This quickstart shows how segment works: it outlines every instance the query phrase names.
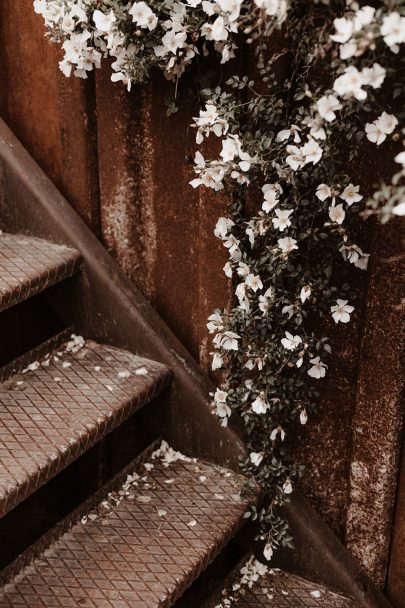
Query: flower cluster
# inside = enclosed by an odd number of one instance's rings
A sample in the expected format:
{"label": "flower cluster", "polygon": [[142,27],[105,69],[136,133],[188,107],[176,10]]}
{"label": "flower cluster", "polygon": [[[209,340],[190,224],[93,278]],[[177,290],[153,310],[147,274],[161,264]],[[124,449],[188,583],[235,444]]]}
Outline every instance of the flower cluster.
{"label": "flower cluster", "polygon": [[[330,316],[329,325],[347,325],[356,313],[347,279],[356,271],[366,271],[369,257],[353,239],[355,220],[365,201],[362,187],[349,174],[350,164],[366,147],[372,154],[374,146],[390,143],[394,150],[404,116],[390,111],[388,103],[381,112],[380,90],[388,78],[392,78],[399,45],[404,41],[404,7],[390,12],[349,2],[342,17],[333,21],[328,8],[308,3],[307,9],[293,3],[286,23],[293,22],[291,36],[296,56],[306,67],[294,82],[293,99],[286,100],[285,89],[266,64],[259,46],[260,86],[246,78],[233,77],[227,82],[228,88],[205,91],[206,104],[194,121],[197,144],[203,146],[206,137],[220,138],[222,147],[217,159],[204,158],[202,149],[196,153],[194,187],[203,186],[228,193],[231,200],[229,217],[220,217],[214,233],[222,242],[229,256],[223,272],[234,282],[235,308],[216,311],[209,319],[208,328],[213,337],[212,369],[224,371],[224,381],[213,396],[213,406],[223,426],[233,417],[238,417],[245,425],[249,454],[245,468],[255,476],[268,493],[268,508],[250,514],[262,523],[261,538],[266,541],[264,555],[269,560],[275,548],[290,541],[285,524],[277,516],[277,507],[288,498],[300,470],[291,457],[292,423],[305,424],[316,403],[316,385],[328,374],[328,361],[333,351],[316,318]],[[329,21],[330,29],[321,47],[314,45],[308,55],[308,33],[305,29],[305,10],[307,17],[316,12],[319,24]],[[397,188],[405,169],[393,179],[393,214],[404,215],[404,188]],[[329,83],[319,76],[318,62],[326,60],[333,66]],[[404,152],[399,152],[394,160],[405,167]],[[253,214],[245,212],[253,206],[257,209]],[[375,194],[379,204],[385,197]]]}
{"label": "flower cluster", "polygon": [[146,79],[154,66],[160,67],[168,79],[177,80],[196,56],[206,53],[210,44],[221,55],[221,64],[233,57],[236,48],[235,35],[240,31],[263,30],[263,23],[281,24],[286,14],[286,0],[257,0],[252,4],[244,0],[157,0],[126,2],[119,0],[34,0],[34,10],[42,15],[52,40],[61,43],[65,54],[59,67],[66,76],[74,75],[85,79],[88,72],[100,67],[101,60],[106,57],[112,57],[113,81],[122,81],[130,91],[133,83],[141,82]]}

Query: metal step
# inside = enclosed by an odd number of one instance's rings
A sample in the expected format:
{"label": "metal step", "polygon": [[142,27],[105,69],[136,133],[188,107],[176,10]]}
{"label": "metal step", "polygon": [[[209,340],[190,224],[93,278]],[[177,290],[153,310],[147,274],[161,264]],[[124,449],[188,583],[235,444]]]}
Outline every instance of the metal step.
{"label": "metal step", "polygon": [[75,337],[39,361],[32,362],[29,367],[0,384],[0,517],[4,515],[86,451],[164,389],[169,382],[170,372],[165,366],[122,350]]}
{"label": "metal step", "polygon": [[56,245],[40,239],[18,235],[0,233],[0,312],[19,303],[78,272],[81,264],[81,256],[76,250],[62,245]]}
{"label": "metal step", "polygon": [[244,478],[226,469],[189,458],[174,452],[163,442],[161,448],[153,453],[144,464],[131,465],[98,495],[95,508],[93,498],[38,545],[51,544],[0,590],[0,608],[49,608],[55,606],[63,608],[81,607],[92,608],[169,608],[217,555],[241,526],[245,511],[257,496],[241,497],[240,492],[245,482]]}
{"label": "metal step", "polygon": [[343,596],[317,583],[312,582],[293,574],[277,569],[273,569],[268,565],[258,562],[253,556],[249,556],[228,579],[223,589],[219,591],[207,602],[192,607],[195,608],[359,608],[358,602]]}

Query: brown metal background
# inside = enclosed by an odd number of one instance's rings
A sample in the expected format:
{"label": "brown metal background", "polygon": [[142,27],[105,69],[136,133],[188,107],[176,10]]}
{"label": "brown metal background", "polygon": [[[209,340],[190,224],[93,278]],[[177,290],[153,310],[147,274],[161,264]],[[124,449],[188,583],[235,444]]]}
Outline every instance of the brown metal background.
{"label": "brown metal background", "polygon": [[[122,87],[110,83],[108,65],[85,81],[64,78],[57,69],[58,50],[43,37],[42,19],[33,12],[31,0],[2,0],[0,7],[0,113],[36,160],[105,245],[198,362],[208,371],[210,343],[205,326],[207,315],[217,306],[223,306],[231,293],[221,273],[226,255],[212,233],[216,220],[225,210],[225,202],[219,197],[193,190],[187,183],[192,176],[190,161],[195,151],[194,134],[187,129],[196,109],[188,105],[171,118],[166,117],[162,99],[168,86],[159,75],[151,83],[128,94]],[[365,248],[377,255],[366,280],[360,283],[354,323],[350,328],[351,346],[347,340],[347,328],[333,328],[337,355],[316,421],[303,430],[300,458],[307,464],[308,472],[303,485],[305,492],[376,580],[382,585],[386,575],[391,537],[403,410],[401,406],[401,342],[396,329],[402,325],[396,305],[401,295],[400,262],[395,258],[402,245],[398,227],[394,224],[365,235]],[[405,557],[404,551],[398,556],[398,548],[391,569],[391,581],[399,580]],[[361,487],[352,462],[371,470],[369,485]],[[379,157],[373,165],[358,168],[366,184],[379,166]],[[377,497],[374,473],[386,466],[386,478]],[[379,541],[370,556],[363,551],[378,534]],[[397,513],[405,501],[399,495]]]}

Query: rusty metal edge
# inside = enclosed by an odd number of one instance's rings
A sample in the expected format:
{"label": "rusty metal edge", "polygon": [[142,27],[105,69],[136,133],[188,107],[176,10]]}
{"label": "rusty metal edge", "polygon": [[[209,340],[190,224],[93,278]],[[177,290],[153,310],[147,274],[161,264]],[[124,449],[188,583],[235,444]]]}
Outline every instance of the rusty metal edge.
{"label": "rusty metal edge", "polygon": [[38,346],[35,347],[1,367],[0,368],[0,382],[3,382],[15,374],[19,373],[31,363],[36,360],[44,358],[50,352],[59,348],[62,344],[68,340],[74,331],[74,327],[70,326],[47,340]]}
{"label": "rusty metal edge", "polygon": [[[215,605],[225,598],[224,593],[229,592],[232,594],[232,587],[240,578],[240,572],[243,567],[251,557],[256,557],[252,551],[247,551],[224,580],[221,586],[220,586],[197,607],[200,608],[215,608]],[[297,579],[316,584],[319,584],[319,581],[312,581],[302,577],[294,573],[290,573],[287,569],[282,569],[281,571]],[[324,587],[329,591],[340,596],[349,601],[353,601],[353,598],[342,594],[339,589]],[[268,564],[270,568],[272,568],[272,564]]]}
{"label": "rusty metal edge", "polygon": [[216,416],[211,411],[208,394],[214,387],[189,354],[137,289],[124,274],[105,249],[23,147],[4,122],[0,120],[0,163],[4,190],[1,208],[1,223],[4,230],[22,232],[74,247],[82,254],[90,286],[87,294],[91,320],[87,330],[91,337],[100,341],[104,340],[119,347],[128,349],[165,364],[174,372],[174,389],[171,395],[168,418],[164,422],[164,433],[173,446],[195,455],[228,465],[237,470],[239,457],[244,453],[244,446],[239,436],[228,428],[221,427]]}
{"label": "rusty metal edge", "polygon": [[276,555],[275,566],[322,584],[355,599],[359,604],[359,608],[392,608],[392,605],[370,578],[363,572],[355,559],[304,496],[299,492],[295,492],[290,503],[284,507],[284,513],[289,522],[295,545],[294,549],[280,550]]}
{"label": "rusty metal edge", "polygon": [[[21,572],[37,558],[40,558],[42,553],[56,541],[85,515],[91,511],[112,492],[119,490],[129,474],[136,472],[141,473],[143,463],[148,461],[153,451],[160,447],[161,438],[156,440],[144,450],[115,476],[48,531],[0,573],[0,585],[4,585],[12,581],[15,576]],[[172,601],[177,601],[186,590],[201,574],[241,528],[244,523],[243,511],[241,512],[239,518],[235,520],[225,535],[216,538],[214,543],[210,548],[205,559],[193,572],[193,576],[183,582],[171,596]],[[248,498],[251,504],[256,503],[259,495],[252,491]]]}
{"label": "rusty metal edge", "polygon": [[52,528],[49,530],[5,568],[0,573],[0,585],[4,585],[8,583],[19,573],[35,559],[39,557],[52,544],[57,540],[86,514],[96,507],[109,493],[119,489],[129,474],[138,469],[149,459],[152,452],[160,446],[161,439],[157,439],[143,451],[131,462],[122,469],[119,473],[83,502]]}

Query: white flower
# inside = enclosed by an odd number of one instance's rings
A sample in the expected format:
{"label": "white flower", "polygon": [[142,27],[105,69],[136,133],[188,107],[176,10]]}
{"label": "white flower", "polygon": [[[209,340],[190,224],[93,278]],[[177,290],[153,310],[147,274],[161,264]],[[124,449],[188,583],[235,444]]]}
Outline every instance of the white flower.
{"label": "white flower", "polygon": [[294,312],[294,306],[292,305],[287,305],[282,308],[282,314],[287,314],[289,319],[293,316]]}
{"label": "white flower", "polygon": [[323,121],[319,118],[315,118],[317,119],[311,119],[308,121],[308,125],[310,128],[310,134],[314,139],[321,140],[325,140],[326,138],[326,133],[323,127]]}
{"label": "white flower", "polygon": [[224,360],[221,354],[217,352],[216,351],[213,355],[211,367],[213,371],[223,368]]}
{"label": "white flower", "polygon": [[302,151],[305,159],[304,164],[312,162],[314,165],[318,163],[322,156],[323,151],[319,144],[311,138],[309,138],[308,142],[303,146]]}
{"label": "white flower", "polygon": [[187,34],[184,32],[180,32],[176,33],[174,30],[170,30],[162,37],[162,44],[166,49],[176,55],[177,49],[178,49],[183,47],[185,42],[187,38]]}
{"label": "white flower", "polygon": [[330,187],[326,184],[320,184],[317,189],[316,194],[317,198],[322,201],[324,201],[328,198],[332,197],[332,191]]}
{"label": "white flower", "polygon": [[218,313],[214,313],[208,317],[208,319],[209,323],[207,323],[207,327],[210,333],[215,333],[222,330],[223,328],[223,321],[222,316]]}
{"label": "white flower", "polygon": [[[230,408],[226,403],[220,402],[216,404],[216,413],[219,418],[227,419],[231,414],[232,413]],[[223,425],[226,426],[226,424]]]}
{"label": "white flower", "polygon": [[363,27],[371,24],[373,20],[375,13],[375,8],[367,5],[356,11],[353,22],[355,32],[360,31]]}
{"label": "white flower", "polygon": [[404,216],[405,214],[405,200],[400,202],[392,209],[392,213],[397,216]]}
{"label": "white flower", "polygon": [[222,143],[222,150],[220,154],[224,162],[229,162],[234,160],[234,158],[239,156],[240,149],[240,145],[237,136],[228,136]]}
{"label": "white flower", "polygon": [[379,63],[374,63],[372,68],[363,68],[362,72],[364,83],[365,84],[372,87],[372,88],[376,89],[380,88],[383,83],[386,76],[386,71]]}
{"label": "white flower", "polygon": [[265,10],[266,14],[271,17],[276,17],[278,24],[281,24],[287,15],[288,6],[286,0],[255,0],[256,6]]}
{"label": "white flower", "polygon": [[311,290],[310,286],[306,285],[302,287],[300,294],[300,298],[302,303],[306,303],[304,302],[309,298],[311,294]]}
{"label": "white flower", "polygon": [[250,274],[247,275],[245,279],[245,283],[252,291],[257,292],[258,289],[262,289],[263,285],[259,275],[254,275],[250,273]]}
{"label": "white flower", "polygon": [[345,218],[345,212],[342,204],[337,204],[339,205],[329,207],[329,216],[332,222],[334,222],[338,224],[342,224]]}
{"label": "white flower", "polygon": [[239,335],[235,333],[230,331],[228,331],[224,332],[220,345],[226,350],[237,350],[239,349],[239,345],[237,340],[241,338],[240,337]]}
{"label": "white flower", "polygon": [[294,136],[294,141],[295,143],[299,143],[301,142],[301,138],[299,132],[302,130],[296,125],[292,125],[290,129],[285,129],[278,132],[276,137],[276,141],[285,141],[289,139],[293,134]]}
{"label": "white flower", "polygon": [[372,123],[366,123],[365,128],[366,136],[369,141],[378,145],[384,142],[386,138],[386,134],[382,131],[377,120]]}
{"label": "white flower", "polygon": [[353,66],[348,66],[345,70],[343,74],[334,81],[333,87],[339,96],[346,98],[354,97],[360,101],[364,101],[368,94],[361,88],[365,83],[363,74],[358,71],[357,68]]}
{"label": "white flower", "polygon": [[216,226],[214,230],[214,235],[219,238],[223,239],[226,238],[230,230],[235,223],[232,219],[223,217],[220,217],[217,222]]}
{"label": "white flower", "polygon": [[296,146],[288,145],[286,149],[288,154],[286,161],[289,166],[295,171],[301,168],[305,163],[305,158],[303,153],[301,149]]}
{"label": "white flower", "polygon": [[380,32],[383,37],[385,42],[394,52],[398,52],[398,45],[405,42],[405,17],[401,17],[398,12],[392,12],[385,16],[384,16]]}
{"label": "white flower", "polygon": [[270,406],[269,404],[264,397],[264,393],[260,393],[260,395],[253,401],[252,405],[252,409],[255,413],[260,414],[264,414],[268,410]]}
{"label": "white flower", "polygon": [[340,322],[344,323],[348,323],[350,320],[350,315],[354,310],[353,306],[347,304],[347,300],[338,299],[336,305],[331,307],[332,316],[335,322],[336,323]]}
{"label": "white flower", "polygon": [[341,44],[339,48],[339,53],[341,60],[345,60],[349,59],[355,55],[357,51],[357,45],[355,41],[351,40],[345,44]]}
{"label": "white flower", "polygon": [[268,288],[264,294],[259,296],[259,309],[263,312],[264,316],[268,312],[270,305],[269,298],[273,298],[273,290],[270,286],[270,288]]}
{"label": "white flower", "polygon": [[303,425],[305,425],[308,419],[307,413],[305,409],[302,409],[300,413],[300,423]]}
{"label": "white flower", "polygon": [[116,20],[115,14],[111,8],[111,11],[107,14],[102,13],[100,10],[95,10],[93,13],[93,20],[95,24],[96,28],[102,32],[109,33],[111,30],[113,24]]}
{"label": "white flower", "polygon": [[264,201],[262,205],[262,209],[268,214],[278,203],[278,197],[281,191],[281,187],[277,184],[265,184],[262,189],[264,196]]}
{"label": "white flower", "polygon": [[239,17],[242,1],[243,0],[215,0],[223,12],[229,13],[228,18],[230,22],[235,21]]}
{"label": "white flower", "polygon": [[382,131],[388,135],[392,133],[395,129],[398,124],[398,122],[397,118],[393,115],[383,112],[377,120],[380,127]]}
{"label": "white flower", "polygon": [[335,112],[341,109],[342,105],[338,99],[333,95],[326,95],[318,100],[317,104],[317,108],[320,116],[326,120],[326,121],[331,122],[337,117]]}
{"label": "white flower", "polygon": [[250,455],[250,460],[253,465],[258,466],[259,466],[262,461],[264,457],[264,453],[262,452],[251,452]]}
{"label": "white flower", "polygon": [[336,33],[330,36],[331,40],[340,43],[344,43],[348,41],[351,37],[353,33],[353,22],[345,18],[338,18],[334,20],[334,25]]}
{"label": "white flower", "polygon": [[276,439],[278,434],[280,434],[280,437],[282,441],[284,441],[286,434],[283,428],[279,426],[272,431],[270,435],[270,440],[274,442]]}
{"label": "white flower", "polygon": [[135,23],[140,27],[147,27],[151,31],[156,28],[158,21],[156,16],[148,5],[143,1],[135,2],[131,8],[128,12],[132,17],[134,23]]}
{"label": "white flower", "polygon": [[314,365],[307,371],[308,375],[316,379],[324,378],[326,374],[326,370],[327,366],[320,360],[320,357],[314,357],[316,358],[310,359],[310,363]]}
{"label": "white flower", "polygon": [[284,494],[291,494],[293,490],[292,485],[290,479],[288,479],[284,482],[283,486],[283,490]]}
{"label": "white flower", "polygon": [[277,217],[272,219],[272,221],[274,228],[283,231],[288,227],[291,226],[291,222],[289,216],[293,213],[293,209],[287,210],[275,209],[275,213]]}
{"label": "white flower", "polygon": [[358,202],[362,200],[363,196],[359,194],[359,186],[354,186],[351,182],[344,190],[339,197],[343,200],[350,206],[354,203]]}
{"label": "white flower", "polygon": [[395,129],[398,123],[398,121],[396,117],[385,112],[383,112],[378,119],[377,119],[372,123],[366,123],[365,130],[367,135],[367,139],[373,143],[376,143],[376,145],[380,145],[385,140],[387,135],[391,134]]}
{"label": "white flower", "polygon": [[285,253],[289,253],[294,250],[298,249],[297,242],[294,238],[288,237],[283,237],[285,238],[278,239],[278,245],[282,252]]}
{"label": "white flower", "polygon": [[228,37],[228,30],[226,29],[224,20],[222,16],[218,16],[212,25],[212,29],[210,38],[206,38],[216,41],[226,41]]}
{"label": "white flower", "polygon": [[270,561],[273,555],[273,549],[271,543],[267,543],[264,548],[263,553],[264,556],[267,561]]}
{"label": "white flower", "polygon": [[224,403],[227,401],[228,393],[218,388],[217,388],[215,393],[214,396],[214,401],[217,403]]}
{"label": "white flower", "polygon": [[344,259],[355,265],[357,267],[363,270],[367,270],[368,260],[370,255],[365,253],[356,245],[351,245],[349,246],[343,245],[340,250]]}
{"label": "white flower", "polygon": [[297,335],[293,336],[290,332],[286,331],[285,334],[285,338],[282,338],[281,341],[282,345],[288,350],[295,350],[299,345],[302,341],[301,337]]}
{"label": "white flower", "polygon": [[403,164],[402,165],[405,169],[405,150],[395,156],[394,160],[399,164]]}

